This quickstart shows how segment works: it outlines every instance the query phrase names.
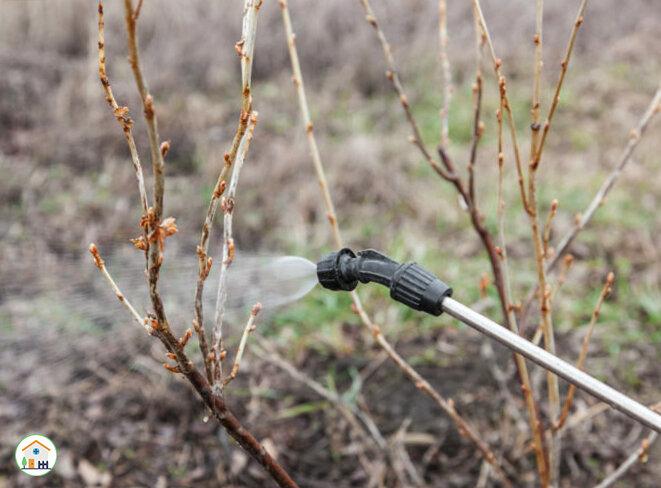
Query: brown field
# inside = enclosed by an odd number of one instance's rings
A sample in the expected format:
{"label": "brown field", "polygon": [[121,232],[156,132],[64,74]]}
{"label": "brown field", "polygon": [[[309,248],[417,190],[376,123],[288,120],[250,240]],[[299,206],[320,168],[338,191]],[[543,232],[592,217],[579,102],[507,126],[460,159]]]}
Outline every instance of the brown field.
{"label": "brown field", "polygon": [[[126,142],[103,97],[97,66],[97,4],[86,1],[4,0],[0,2],[0,426],[0,486],[270,487],[262,467],[248,458],[213,420],[188,384],[162,368],[164,347],[133,324],[94,266],[86,247],[95,241],[120,286],[144,315],[149,305],[143,274],[144,258],[127,240],[138,234],[141,207]],[[452,186],[438,178],[407,139],[411,130],[385,76],[384,57],[358,1],[289,1],[316,134],[346,244],[355,249],[376,248],[400,260],[415,259],[454,287],[454,297],[498,321],[503,320],[493,285],[480,297],[480,277],[490,270],[487,257]],[[170,321],[179,335],[191,324],[199,236],[209,198],[236,126],[240,103],[240,68],[234,45],[241,35],[241,2],[145,1],[139,25],[142,62],[157,109],[161,136],[172,143],[166,161],[165,215],[176,217],[180,232],[167,240],[162,286]],[[647,405],[661,398],[661,121],[654,119],[608,199],[570,249],[576,260],[554,302],[558,355],[574,364],[593,308],[608,272],[615,272],[614,291],[602,308],[584,369]],[[540,170],[538,198],[544,219],[554,198],[560,201],[550,240],[555,243],[569,230],[613,168],[661,80],[661,2],[601,0],[588,4]],[[299,369],[371,416],[383,436],[408,456],[424,487],[474,487],[484,469],[482,458],[438,406],[387,359],[350,308],[350,298],[317,288],[301,301],[263,313],[257,327]],[[245,255],[302,255],[313,261],[332,249],[332,239],[299,112],[278,2],[266,0],[260,13],[253,77],[254,107],[261,115],[241,178],[234,220],[234,242]],[[510,352],[448,317],[426,318],[390,301],[384,291],[367,287],[359,292],[368,312],[400,354],[454,404],[496,454],[515,486],[539,486],[526,413]],[[267,446],[302,487],[370,486],[360,458],[366,448],[334,406],[251,350],[250,340],[238,378],[226,389],[228,403],[245,425]],[[392,46],[412,109],[429,147],[438,145],[443,97],[437,35],[437,2],[417,0],[383,0],[372,5]],[[639,448],[649,431],[620,414],[608,409],[565,429],[559,486],[594,486]],[[523,153],[528,154],[536,2],[484,0],[484,12],[507,79]],[[472,135],[471,89],[475,68],[471,3],[449,2],[449,53],[455,90],[450,113],[450,154],[463,174]],[[130,107],[149,188],[148,140],[127,56],[122,5],[106,2],[107,71],[119,104]],[[514,296],[522,302],[537,278],[528,220],[520,205],[510,142],[506,139],[505,164],[508,247]],[[488,227],[496,229],[497,121],[498,85],[485,56],[483,114],[486,132],[479,145],[476,175],[479,199]],[[559,0],[545,6],[542,114],[546,113],[579,1]],[[16,442],[31,432],[49,436],[58,448],[57,467],[48,476],[31,479],[18,472],[13,459]],[[654,487],[661,478],[661,446],[653,444],[646,463],[636,463],[615,486]],[[230,316],[228,349],[232,357],[247,315],[239,308]],[[548,418],[545,371],[530,365],[544,420]],[[583,415],[599,401],[578,391],[571,414]],[[210,248],[219,261],[222,218],[217,217]],[[388,461],[382,486],[405,486]],[[209,311],[213,309],[213,278],[208,285]],[[482,486],[500,486],[493,476]]]}

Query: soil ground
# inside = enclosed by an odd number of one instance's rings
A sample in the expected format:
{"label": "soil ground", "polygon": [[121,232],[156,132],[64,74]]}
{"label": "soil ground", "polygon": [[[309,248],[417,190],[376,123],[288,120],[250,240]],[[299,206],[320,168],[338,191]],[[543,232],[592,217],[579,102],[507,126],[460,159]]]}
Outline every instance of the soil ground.
{"label": "soil ground", "polygon": [[[200,486],[255,487],[269,485],[264,473],[211,421],[189,385],[163,369],[163,347],[134,326],[91,263],[86,247],[94,240],[121,287],[143,314],[148,311],[140,256],[127,240],[137,234],[140,211],[134,176],[123,136],[103,99],[96,64],[96,5],[80,0],[59,4],[37,1],[0,3],[0,367],[0,486]],[[456,297],[500,321],[494,286],[482,298],[478,283],[490,266],[452,188],[438,179],[407,141],[409,128],[385,78],[382,54],[357,1],[323,2],[312,9],[304,0],[290,1],[313,118],[345,241],[356,249],[374,247],[402,260],[415,259],[453,285]],[[167,159],[166,214],[175,216],[181,232],[167,242],[162,283],[171,323],[180,334],[190,325],[199,230],[224,151],[231,141],[239,108],[239,68],[233,44],[240,38],[241,2],[196,2],[185,7],[172,0],[145,3],[140,22],[141,49],[163,136],[173,144]],[[605,205],[570,249],[576,260],[554,303],[558,355],[575,363],[594,304],[608,272],[615,271],[614,291],[602,310],[586,364],[587,371],[642,402],[652,404],[661,399],[661,233],[660,122],[655,119]],[[539,197],[543,215],[556,197],[560,203],[550,242],[565,234],[612,169],[661,78],[660,4],[652,0],[629,4],[606,0],[589,5],[541,168]],[[425,487],[474,487],[483,473],[482,459],[444,413],[387,359],[350,310],[349,298],[315,289],[305,300],[263,313],[257,327],[295,367],[366,411],[403,460],[406,452]],[[331,238],[298,111],[278,5],[266,1],[260,14],[253,93],[261,117],[241,181],[234,224],[237,246],[248,255],[300,254],[314,260],[330,249]],[[510,353],[449,318],[427,319],[388,301],[386,292],[362,289],[365,306],[391,342],[460,411],[496,454],[515,486],[538,486],[525,411]],[[229,406],[304,487],[368,486],[370,476],[384,464],[384,486],[403,486],[392,463],[372,454],[334,407],[252,350],[250,342],[238,379],[227,388]],[[430,148],[437,144],[442,96],[437,48],[435,2],[390,0],[374,4],[399,64],[411,106]],[[574,401],[572,423],[564,434],[560,486],[595,485],[638,448],[648,431],[618,413],[595,410],[598,401],[579,392]],[[523,149],[528,147],[534,20],[534,2],[485,2],[485,14],[507,78]],[[468,156],[472,126],[471,87],[475,71],[470,2],[450,2],[450,54],[455,90],[450,119],[451,155],[462,171]],[[509,253],[514,295],[522,300],[536,279],[528,220],[519,205],[511,152],[507,143],[505,191]],[[148,144],[127,59],[121,7],[108,3],[106,30],[109,76],[120,104],[129,105],[136,121],[137,141],[146,162]],[[495,229],[497,84],[485,62],[484,137],[478,150],[478,195],[489,226]],[[547,4],[542,113],[547,109],[577,5],[567,0]],[[44,478],[26,478],[12,461],[15,444],[28,433],[43,433],[58,447],[57,469]],[[654,487],[661,478],[661,446],[652,445],[648,462],[635,464],[617,486]],[[238,308],[228,324],[231,358],[247,315]],[[548,416],[544,371],[530,367],[545,422]],[[207,315],[212,313],[214,289],[210,282]],[[219,220],[211,249],[219,253]],[[500,486],[492,477],[481,486]],[[364,452],[374,471],[364,469]]]}

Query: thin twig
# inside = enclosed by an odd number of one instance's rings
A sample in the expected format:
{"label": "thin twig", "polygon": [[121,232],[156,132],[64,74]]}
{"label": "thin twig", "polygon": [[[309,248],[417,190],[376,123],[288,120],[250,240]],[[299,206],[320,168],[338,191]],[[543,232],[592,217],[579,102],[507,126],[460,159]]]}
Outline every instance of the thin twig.
{"label": "thin twig", "polygon": [[[583,21],[583,12],[588,0],[583,0],[580,5],[576,20],[574,24],[565,56],[561,64],[561,72],[544,126],[539,146],[536,150],[531,144],[531,154],[535,154],[530,160],[528,180],[528,213],[531,227],[536,263],[538,271],[538,281],[540,293],[540,308],[545,350],[555,355],[555,341],[552,316],[552,293],[547,291],[546,263],[547,259],[547,250],[542,242],[539,225],[539,212],[536,191],[536,176],[541,156],[554,112],[559,100],[559,96],[567,70],[569,62],[578,30]],[[557,422],[560,414],[560,399],[557,375],[547,370],[547,377],[550,415],[552,424]],[[551,461],[551,482],[556,483],[559,473],[561,442],[561,432],[557,431],[552,438]],[[541,38],[537,39],[540,48],[539,53],[539,67],[541,71]],[[538,20],[541,30],[541,12],[538,12]],[[537,8],[541,10],[541,1]]]}
{"label": "thin twig", "polygon": [[532,157],[530,165],[532,172],[536,171],[541,159],[543,149],[550,127],[554,113],[559,101],[559,96],[565,77],[578,31],[583,22],[583,14],[588,0],[582,0],[572,30],[564,59],[561,63],[561,70],[559,78],[555,88],[555,92],[544,125],[541,140],[533,158]]}
{"label": "thin twig", "polygon": [[[519,186],[523,205],[526,210],[528,206],[521,161],[519,147],[517,139],[515,124],[510,102],[505,88],[503,96],[508,117],[508,124],[510,131],[514,153]],[[484,34],[486,43],[490,54],[496,76],[500,85],[501,81],[504,89],[505,87],[505,78],[501,73],[501,60],[496,55],[494,47],[481,7],[479,0],[473,0],[473,6],[478,16],[478,19]]]}
{"label": "thin twig", "polygon": [[137,312],[128,299],[124,295],[119,288],[109,273],[102,258],[100,257],[97,246],[93,243],[89,245],[89,251],[93,256],[95,265],[101,272],[118,299],[125,307],[127,309],[138,325],[144,328],[150,335],[152,329],[147,320],[142,318]]}
{"label": "thin twig", "polygon": [[483,79],[481,70],[482,48],[485,41],[485,37],[480,25],[477,14],[474,8],[475,16],[475,20],[474,24],[475,32],[475,54],[476,70],[475,81],[472,88],[473,92],[473,130],[468,167],[468,185],[470,198],[473,206],[477,207],[477,203],[475,189],[475,167],[477,156],[477,151],[478,145],[484,130],[484,125],[480,118],[482,102],[482,90]]}
{"label": "thin twig", "polygon": [[339,249],[341,246],[341,240],[335,209],[330,194],[316,140],[314,136],[314,130],[308,107],[303,78],[295,42],[295,35],[293,31],[291,19],[286,0],[280,0],[280,4],[282,12],[285,31],[293,72],[293,82],[296,88],[303,121],[305,127],[314,165],[327,212],[327,217],[330,223],[335,247]]}
{"label": "thin twig", "polygon": [[552,221],[556,213],[557,208],[558,204],[558,200],[554,199],[551,206],[547,220],[545,226],[543,241],[543,249],[544,255],[548,260],[551,256],[549,254],[549,248],[548,246],[551,228]]}
{"label": "thin twig", "polygon": [[241,59],[242,85],[242,103],[237,130],[236,130],[230,151],[224,155],[223,165],[211,196],[201,234],[200,243],[197,249],[199,260],[199,268],[194,303],[195,319],[194,323],[205,365],[205,371],[209,382],[213,382],[212,358],[209,354],[203,316],[203,297],[204,283],[208,275],[213,261],[208,255],[209,238],[220,199],[225,190],[227,174],[236,159],[240,143],[246,131],[252,110],[251,77],[256,36],[257,18],[262,1],[252,0],[245,0],[241,40],[235,45]]}
{"label": "thin twig", "polygon": [[449,133],[449,117],[450,105],[453,93],[452,76],[448,53],[447,14],[447,0],[439,0],[439,32],[440,62],[442,71],[443,87],[443,105],[440,111],[441,121],[441,145],[446,151],[450,145]]}
{"label": "thin twig", "polygon": [[[163,211],[164,189],[164,159],[159,136],[156,114],[154,109],[153,98],[149,93],[141,68],[139,55],[137,33],[137,23],[134,12],[132,0],[124,0],[126,26],[129,56],[129,61],[142,102],[144,115],[148,133],[151,151],[154,183],[153,204],[153,212],[147,212],[150,218],[146,221],[148,234],[152,234],[160,228]],[[160,328],[169,329],[162,300],[158,288],[159,273],[162,262],[162,252],[160,246],[149,246],[148,278],[150,299]]]}
{"label": "thin twig", "polygon": [[[552,271],[578,234],[582,231],[591,220],[594,214],[606,201],[608,194],[619,178],[630,159],[635,149],[645,133],[653,117],[661,111],[661,84],[657,89],[648,107],[636,126],[631,132],[627,145],[623,151],[616,167],[608,176],[591,202],[577,221],[575,226],[570,229],[555,247],[554,255],[549,261],[546,267],[547,274]],[[539,288],[537,284],[530,291],[522,308],[521,320],[524,321],[528,314],[532,303]]]}
{"label": "thin twig", "polygon": [[[538,266],[538,277],[540,289],[546,291],[546,279],[544,271],[544,260],[537,216],[537,205],[534,192],[534,179],[531,175],[528,182],[529,184],[528,195],[526,195],[514,123],[513,117],[506,90],[503,95],[505,102],[505,107],[508,113],[508,120],[513,143],[522,201],[524,207],[530,218],[531,226],[535,248],[536,259]],[[549,305],[546,300],[547,293],[541,293],[541,306],[545,335],[545,346],[550,352],[555,353],[555,346]],[[476,9],[486,37],[487,44],[490,50],[494,68],[499,80],[501,79],[500,68],[501,62],[496,56],[495,52],[481,8],[479,0],[473,0],[473,4]],[[557,376],[551,372],[547,372],[550,405],[552,418],[555,418],[559,412],[559,396],[557,380]],[[556,438],[554,451],[558,452],[560,440]],[[504,88],[505,81],[504,76],[500,82]]]}
{"label": "thin twig", "polygon": [[240,174],[252,140],[259,113],[253,111],[247,130],[239,145],[238,152],[230,182],[227,197],[223,199],[221,204],[224,215],[223,244],[222,262],[219,276],[213,334],[212,335],[212,357],[213,385],[217,388],[221,388],[222,368],[222,361],[224,357],[222,328],[224,316],[227,293],[228,270],[233,261],[235,249],[234,240],[232,236],[232,220],[236,199],[236,192]]}
{"label": "thin twig", "polygon": [[385,57],[388,68],[386,76],[391,83],[398,96],[412,130],[411,142],[418,147],[425,159],[430,165],[440,176],[449,181],[456,179],[456,174],[447,171],[433,159],[422,138],[416,121],[410,108],[408,100],[401,83],[399,75],[392,53],[391,46],[387,41],[383,32],[379,25],[371,6],[367,0],[360,0],[366,15],[366,19],[374,28]]}
{"label": "thin twig", "polygon": [[560,273],[556,281],[555,287],[553,289],[552,298],[555,296],[566,280],[567,275],[570,268],[574,260],[574,255],[569,254],[564,257],[563,264]]}
{"label": "thin twig", "polygon": [[[416,387],[428,394],[452,419],[458,427],[461,435],[472,441],[487,461],[491,464],[498,475],[506,486],[511,486],[510,482],[493,454],[486,444],[483,443],[480,437],[455,409],[453,400],[446,399],[433,388],[426,379],[421,376],[416,370],[399,355],[382,334],[378,325],[374,324],[363,309],[354,306],[353,310],[370,329],[377,343],[383,348],[394,363],[415,383]],[[350,293],[354,294],[357,292],[353,291]]]}
{"label": "thin twig", "polygon": [[137,20],[140,14],[143,2],[143,0],[138,0],[138,3],[134,11],[133,16],[134,20],[138,21]]}
{"label": "thin twig", "polygon": [[262,307],[261,303],[257,302],[251,309],[251,313],[247,322],[240,340],[235,359],[232,369],[229,375],[223,380],[222,384],[223,388],[228,385],[231,381],[235,379],[238,373],[240,364],[246,345],[248,337],[255,329],[254,322]]}
{"label": "thin twig", "polygon": [[[474,0],[473,5],[478,21],[482,29],[491,57],[499,85],[501,104],[499,117],[502,118],[502,109],[506,109],[514,153],[517,173],[522,202],[525,210],[529,213],[530,200],[526,194],[513,114],[507,93],[505,77],[501,73],[501,61],[496,55],[495,51],[481,7],[479,0]],[[548,457],[536,403],[532,397],[532,391],[525,363],[521,357],[514,355],[528,410],[531,428],[534,438],[534,447],[542,486],[548,484],[550,476]],[[501,297],[510,328],[518,333],[509,283],[509,279],[501,281],[502,290]],[[499,254],[504,260],[503,268],[507,266],[506,257],[504,235],[501,235],[501,242],[503,246]],[[499,165],[502,164],[502,136],[499,136],[501,140],[499,151]],[[499,211],[502,211],[503,202],[499,199]],[[504,227],[502,221],[498,231],[503,232]],[[502,119],[499,124],[502,128]],[[507,272],[500,271],[503,275]]]}
{"label": "thin twig", "polygon": [[[370,417],[365,415],[353,405],[349,404],[339,395],[329,390],[283,358],[268,340],[259,334],[255,334],[254,338],[257,343],[256,354],[264,360],[273,364],[287,373],[295,380],[307,386],[317,394],[334,405],[347,421],[357,435],[378,452],[387,449],[387,442]],[[364,427],[360,426],[362,421]]]}
{"label": "thin twig", "polygon": [[543,38],[542,34],[543,20],[543,0],[537,0],[536,27],[536,31],[533,37],[535,45],[535,59],[532,104],[531,142],[530,157],[532,159],[536,153],[540,126],[539,122],[540,102],[541,78],[543,63]]}
{"label": "thin twig", "polygon": [[[606,298],[611,293],[611,288],[614,278],[613,272],[610,272],[593,311],[586,334],[583,341],[577,364],[577,367],[581,370],[583,370],[583,365],[587,352],[589,343],[598,317],[600,313],[601,307]],[[575,385],[571,384],[560,418],[556,425],[554,430],[560,430],[564,426],[576,389]]]}
{"label": "thin twig", "polygon": [[[552,315],[551,291],[547,286],[547,279],[545,269],[546,262],[539,225],[534,172],[529,175],[528,204],[528,213],[532,235],[538,278],[540,292],[540,310],[545,349],[552,354],[556,352]],[[549,414],[552,422],[556,422],[560,413],[560,401],[558,379],[555,373],[547,371],[547,384],[549,407]],[[558,472],[561,447],[561,435],[559,431],[552,438],[552,444],[550,452],[551,481],[555,482]]]}
{"label": "thin twig", "polygon": [[[494,244],[493,239],[479,213],[474,207],[470,205],[469,209],[473,226],[482,240],[489,257],[492,267],[506,326],[514,332],[518,334],[518,328],[513,310],[513,305],[510,300],[503,272],[503,251]],[[528,410],[530,425],[535,441],[535,450],[540,477],[543,481],[547,479],[547,453],[543,435],[543,429],[540,419],[537,403],[534,398],[527,367],[524,358],[519,354],[513,353],[514,359]],[[447,154],[439,148],[439,152],[444,163],[449,170],[453,172],[453,165]],[[469,198],[461,184],[461,180],[457,179],[455,183],[458,192],[463,195],[465,200],[469,202]]]}
{"label": "thin twig", "polygon": [[597,485],[593,488],[606,488],[613,485],[620,478],[637,462],[646,462],[649,449],[656,440],[658,436],[658,432],[652,431],[641,443],[641,447],[629,455],[629,456],[620,466]]}
{"label": "thin twig", "polygon": [[562,238],[560,242],[555,248],[555,255],[550,261],[547,266],[548,272],[553,268],[572,242],[578,233],[583,230],[593,216],[597,209],[601,207],[606,201],[606,197],[620,176],[624,168],[630,159],[632,154],[645,132],[653,116],[661,112],[661,84],[654,95],[652,100],[635,129],[632,130],[626,147],[621,156],[618,164],[604,182],[586,210],[582,214],[577,226],[573,228]]}
{"label": "thin twig", "polygon": [[406,418],[396,432],[392,435],[390,440],[392,456],[392,464],[399,481],[402,486],[408,486],[421,487],[425,485],[420,475],[415,468],[405,447],[405,439],[407,430],[411,423],[411,418]]}
{"label": "thin twig", "polygon": [[[502,197],[502,189],[504,160],[502,130],[506,91],[505,80],[502,76],[499,82],[500,98],[500,106],[497,113],[498,131],[498,165],[497,204],[497,226],[501,246],[499,256],[502,261],[502,285],[504,297],[507,304],[507,312],[508,322],[512,331],[518,333],[518,328],[511,289],[504,224],[505,203]],[[543,485],[548,478],[548,462],[542,427],[539,417],[538,407],[532,394],[532,387],[525,361],[520,355],[514,354],[514,358],[523,392],[529,417],[531,431],[533,435],[533,443],[538,470]]]}
{"label": "thin twig", "polygon": [[126,107],[119,106],[114,96],[107,76],[105,62],[106,58],[105,53],[104,28],[103,6],[100,2],[98,9],[99,18],[98,23],[99,72],[102,85],[106,94],[106,100],[109,104],[126,137],[138,183],[139,192],[143,211],[143,216],[146,216],[149,208],[142,168],[132,132],[133,123],[132,119],[128,116],[129,109]]}

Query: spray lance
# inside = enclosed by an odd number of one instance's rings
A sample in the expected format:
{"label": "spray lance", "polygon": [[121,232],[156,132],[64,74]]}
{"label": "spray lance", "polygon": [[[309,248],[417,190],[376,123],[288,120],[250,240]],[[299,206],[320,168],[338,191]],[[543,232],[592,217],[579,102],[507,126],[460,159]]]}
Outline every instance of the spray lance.
{"label": "spray lance", "polygon": [[438,316],[445,312],[554,373],[657,432],[661,433],[661,416],[650,409],[502,326],[451,298],[452,289],[432,273],[414,262],[399,263],[377,251],[370,249],[355,253],[346,247],[338,251],[326,255],[317,262],[317,278],[324,288],[337,291],[352,291],[361,283],[375,282],[390,288],[390,297],[414,309]]}

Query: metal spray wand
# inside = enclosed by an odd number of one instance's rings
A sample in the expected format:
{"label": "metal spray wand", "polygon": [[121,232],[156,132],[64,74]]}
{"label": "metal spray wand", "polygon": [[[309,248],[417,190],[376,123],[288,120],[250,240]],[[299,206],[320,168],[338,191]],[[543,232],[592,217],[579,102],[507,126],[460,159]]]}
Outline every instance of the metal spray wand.
{"label": "metal spray wand", "polygon": [[452,289],[432,273],[414,262],[399,263],[374,250],[366,250],[355,253],[348,248],[344,248],[321,258],[317,264],[317,274],[320,284],[327,289],[350,291],[356,288],[359,281],[363,283],[374,282],[389,287],[391,298],[417,310],[438,316],[444,311],[464,323],[492,338],[603,401],[609,405],[661,434],[661,416],[650,409],[520,336],[455,300],[451,298]]}

